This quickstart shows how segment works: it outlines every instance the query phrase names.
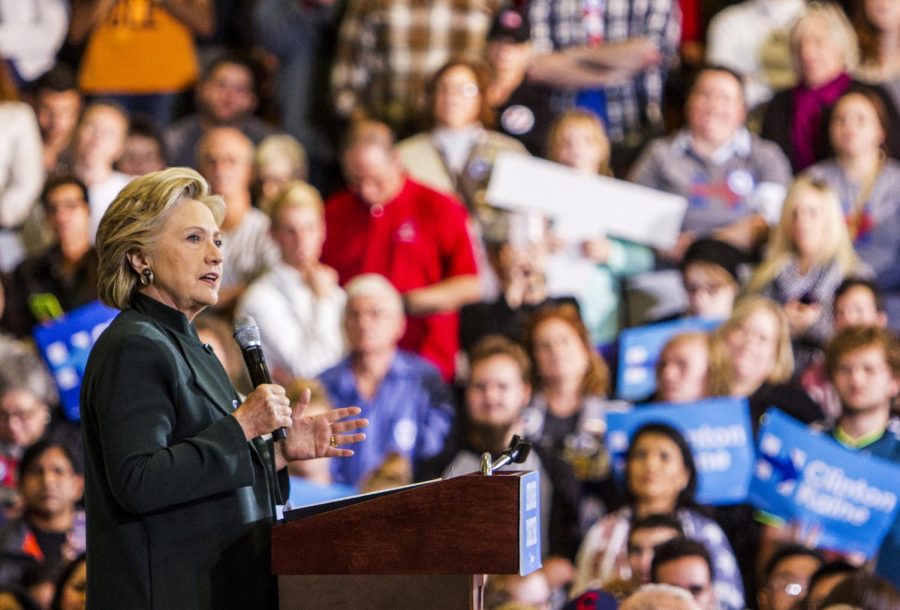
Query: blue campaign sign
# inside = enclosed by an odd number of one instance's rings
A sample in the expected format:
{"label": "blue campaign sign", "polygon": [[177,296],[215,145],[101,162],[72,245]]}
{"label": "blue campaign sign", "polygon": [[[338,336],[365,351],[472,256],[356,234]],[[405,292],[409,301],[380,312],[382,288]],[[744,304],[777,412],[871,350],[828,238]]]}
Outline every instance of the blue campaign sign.
{"label": "blue campaign sign", "polygon": [[621,330],[619,337],[619,361],[617,374],[616,393],[618,398],[633,401],[645,399],[655,391],[655,369],[662,349],[670,338],[679,333],[698,331],[706,332],[719,326],[723,320],[693,317]]}
{"label": "blue campaign sign", "polygon": [[67,418],[72,421],[80,421],[79,404],[80,385],[90,350],[101,333],[120,311],[105,306],[98,302],[92,302],[69,312],[57,319],[45,324],[37,326],[33,331],[34,339],[43,358],[48,365],[57,385],[63,410]]}
{"label": "blue campaign sign", "polygon": [[540,477],[538,471],[532,471],[520,476],[520,510],[519,555],[520,559],[519,574],[523,576],[532,573],[541,567],[541,517],[540,494]]}
{"label": "blue campaign sign", "polygon": [[823,433],[815,430],[771,407],[763,418],[759,434],[758,457],[750,490],[750,501],[759,509],[796,524],[802,531],[818,531],[817,546],[855,555],[873,556],[897,515],[900,484],[897,465],[882,459],[846,449]]}
{"label": "blue campaign sign", "polygon": [[747,399],[728,397],[718,397],[687,404],[657,403],[638,407],[628,412],[612,412],[607,414],[607,445],[610,451],[615,474],[620,477],[624,476],[626,453],[634,432],[643,425],[652,422],[665,423],[679,430],[691,447],[698,475],[697,501],[703,504],[722,505],[739,503],[746,500],[754,461],[753,438]]}

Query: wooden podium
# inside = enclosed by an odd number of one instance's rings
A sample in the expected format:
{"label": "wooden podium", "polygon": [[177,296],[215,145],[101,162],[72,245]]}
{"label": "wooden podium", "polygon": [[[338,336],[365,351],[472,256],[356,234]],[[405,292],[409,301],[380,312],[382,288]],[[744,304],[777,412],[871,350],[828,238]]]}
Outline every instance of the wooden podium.
{"label": "wooden podium", "polygon": [[540,567],[540,484],[537,472],[499,472],[491,476],[473,474],[338,500],[287,512],[272,530],[272,567],[278,577],[281,609],[332,608],[363,609],[480,609],[483,574],[519,573],[524,575]]}

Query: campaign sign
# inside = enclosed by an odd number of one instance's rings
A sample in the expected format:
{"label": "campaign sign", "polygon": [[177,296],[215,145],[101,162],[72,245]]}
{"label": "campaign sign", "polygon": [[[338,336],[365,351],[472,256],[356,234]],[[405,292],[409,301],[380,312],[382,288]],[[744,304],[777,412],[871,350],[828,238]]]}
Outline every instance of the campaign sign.
{"label": "campaign sign", "polygon": [[96,301],[66,313],[62,317],[34,328],[33,335],[41,355],[48,365],[57,385],[64,414],[70,421],[80,421],[79,398],[81,382],[91,347],[119,311],[105,306]]}
{"label": "campaign sign", "polygon": [[885,460],[849,450],[819,431],[815,431],[772,407],[763,418],[759,434],[758,458],[750,488],[750,501],[757,508],[797,525],[803,531],[818,531],[817,546],[856,555],[873,556],[896,516],[900,489],[897,466]]}
{"label": "campaign sign", "polygon": [[541,518],[540,495],[540,477],[538,471],[530,471],[520,477],[520,497],[519,501],[520,509],[519,554],[520,559],[519,574],[523,576],[532,573],[541,567]]}
{"label": "campaign sign", "polygon": [[607,442],[616,476],[624,477],[626,455],[633,433],[643,425],[652,422],[665,423],[680,431],[691,447],[698,478],[696,500],[702,504],[723,505],[739,503],[746,500],[754,461],[752,433],[748,404],[745,398],[719,397],[686,404],[658,403],[638,407],[628,412],[612,412],[607,414]]}
{"label": "campaign sign", "polygon": [[721,324],[722,320],[692,317],[621,330],[619,337],[619,360],[616,385],[618,398],[632,401],[644,399],[652,394],[656,390],[655,369],[662,349],[671,337],[680,333],[696,331],[706,332],[715,328]]}

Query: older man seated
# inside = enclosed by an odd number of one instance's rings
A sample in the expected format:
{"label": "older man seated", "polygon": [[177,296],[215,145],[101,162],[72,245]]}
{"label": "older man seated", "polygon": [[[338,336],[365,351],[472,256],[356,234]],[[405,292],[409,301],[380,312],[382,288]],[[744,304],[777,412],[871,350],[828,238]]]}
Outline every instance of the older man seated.
{"label": "older man seated", "polygon": [[405,329],[402,297],[387,279],[377,274],[363,274],[345,285],[347,299],[344,317],[344,325],[349,351],[346,358],[319,377],[335,407],[355,405],[362,409],[362,416],[370,421],[366,442],[354,448],[356,452],[352,457],[334,463],[334,481],[347,484],[355,484],[380,465],[391,451],[411,460],[414,466],[440,453],[453,426],[455,414],[449,389],[442,380],[440,373],[430,362],[414,354],[397,348]]}

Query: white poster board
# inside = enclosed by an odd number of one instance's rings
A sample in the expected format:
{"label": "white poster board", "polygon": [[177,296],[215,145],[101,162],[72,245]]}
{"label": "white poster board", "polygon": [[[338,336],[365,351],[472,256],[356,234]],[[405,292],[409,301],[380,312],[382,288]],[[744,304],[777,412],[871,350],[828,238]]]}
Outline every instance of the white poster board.
{"label": "white poster board", "polygon": [[487,202],[496,207],[513,211],[545,214],[554,219],[554,231],[567,240],[577,241],[602,233],[660,249],[669,249],[675,245],[687,206],[686,198],[611,178],[589,175],[560,164],[515,153],[501,153],[495,161],[486,195]]}

